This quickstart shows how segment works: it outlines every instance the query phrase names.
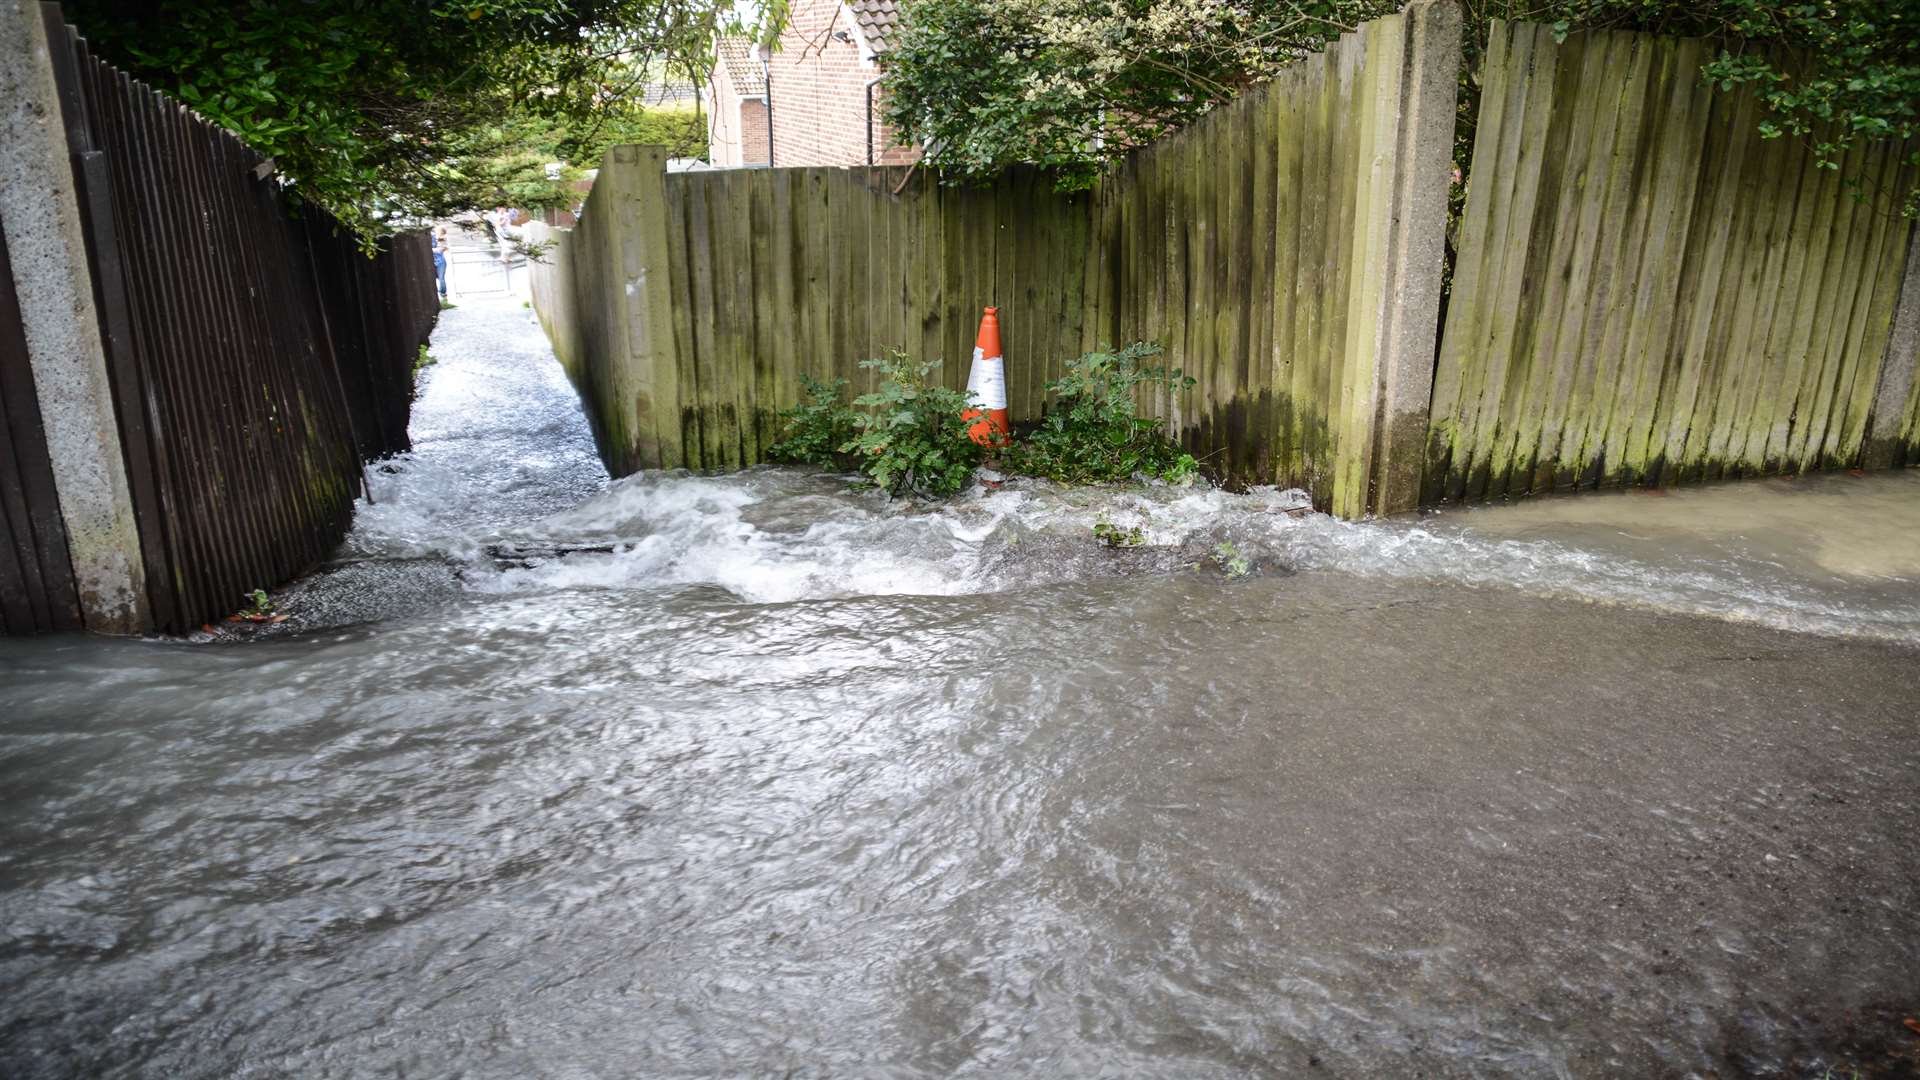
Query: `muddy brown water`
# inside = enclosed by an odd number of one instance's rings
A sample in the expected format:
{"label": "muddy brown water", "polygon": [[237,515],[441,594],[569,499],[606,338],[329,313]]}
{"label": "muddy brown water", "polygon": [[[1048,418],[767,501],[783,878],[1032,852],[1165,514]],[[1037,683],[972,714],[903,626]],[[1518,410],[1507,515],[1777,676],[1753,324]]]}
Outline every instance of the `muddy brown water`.
{"label": "muddy brown water", "polygon": [[[1295,513],[1289,492],[982,490],[939,512],[888,505],[833,478],[782,470],[605,481],[563,380],[517,306],[476,304],[448,313],[415,430],[418,451],[384,470],[339,563],[281,596],[293,634],[245,644],[47,639],[0,645],[0,1076],[1730,1076],[1915,1075],[1920,1056],[1920,852],[1920,477],[1835,477],[1653,497],[1601,496],[1355,527]],[[1098,520],[1142,529],[1141,547],[1110,551],[1090,537]]]}

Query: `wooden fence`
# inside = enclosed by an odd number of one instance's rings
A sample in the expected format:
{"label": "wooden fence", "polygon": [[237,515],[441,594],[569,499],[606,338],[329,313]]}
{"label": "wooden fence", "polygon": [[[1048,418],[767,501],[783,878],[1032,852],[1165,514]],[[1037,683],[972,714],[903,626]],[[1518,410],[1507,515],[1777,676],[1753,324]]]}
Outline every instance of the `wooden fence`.
{"label": "wooden fence", "polygon": [[[49,3],[42,10],[74,177],[146,585],[151,627],[170,632],[186,630],[242,607],[247,590],[277,586],[321,561],[345,534],[361,481],[361,461],[406,449],[413,361],[439,313],[426,235],[401,236],[370,260],[335,222],[314,208],[290,209],[267,162],[232,135],[98,59]],[[6,389],[10,423],[14,416],[16,371]],[[66,626],[35,617],[32,630]]]}
{"label": "wooden fence", "polygon": [[1137,151],[1088,192],[1064,192],[1042,171],[1014,168],[983,189],[940,185],[925,170],[810,168],[664,174],[664,150],[632,146],[609,154],[577,228],[549,233],[560,249],[534,276],[535,304],[587,403],[608,468],[619,474],[646,467],[734,468],[764,460],[782,410],[800,399],[799,375],[848,378],[856,394],[875,384],[858,363],[895,348],[942,363],[945,382],[961,387],[982,307],[1000,306],[1014,421],[1037,419],[1047,406],[1043,386],[1084,350],[1153,339],[1199,383],[1175,400],[1148,401],[1215,476],[1235,482],[1300,484],[1343,514],[1413,505],[1433,344],[1429,326],[1438,303],[1442,255],[1438,242],[1420,244],[1417,222],[1443,226],[1459,43],[1458,9],[1431,1],[1367,26],[1163,143]]}
{"label": "wooden fence", "polygon": [[776,437],[777,412],[800,397],[799,374],[847,379],[855,395],[876,387],[878,374],[858,363],[896,349],[941,363],[939,375],[949,386],[962,387],[982,306],[1001,302],[1017,307],[1026,317],[1007,328],[1007,348],[1029,360],[1012,373],[1016,418],[1035,416],[1040,386],[1078,352],[1086,195],[1056,193],[1052,178],[1034,170],[1010,170],[989,190],[942,186],[920,171],[873,169],[734,170],[667,175],[665,188],[670,264],[687,271],[672,278],[675,354],[693,361],[680,363],[682,412],[682,440],[690,467],[729,468],[760,462]]}
{"label": "wooden fence", "polygon": [[1448,165],[1460,47],[1459,14],[1451,5],[1414,4],[1405,13],[1375,20],[1172,136],[1130,154],[1102,179],[1096,191],[1087,341],[1157,341],[1197,385],[1158,410],[1219,479],[1306,488],[1318,506],[1349,516],[1413,506],[1433,344],[1430,327],[1439,307]]}
{"label": "wooden fence", "polygon": [[[1045,175],[1016,169],[985,190],[935,186],[923,171],[796,169],[663,175],[664,153],[629,147],[608,161],[576,231],[558,231],[557,267],[535,271],[535,303],[587,397],[610,468],[733,468],[763,459],[777,411],[798,401],[798,372],[860,378],[853,365],[892,346],[947,360],[946,378],[958,386],[981,305],[1001,307],[1015,420],[1036,417],[1064,360],[1097,345],[1156,340],[1197,385],[1151,405],[1218,480],[1300,486],[1341,516],[1604,484],[1668,482],[1920,460],[1920,281],[1903,288],[1912,229],[1894,205],[1916,180],[1904,146],[1860,149],[1840,172],[1820,168],[1800,143],[1759,138],[1756,99],[1702,85],[1703,42],[1595,31],[1556,43],[1546,25],[1494,24],[1450,302],[1440,301],[1461,25],[1452,0],[1427,0],[1364,26],[1174,135],[1126,155],[1084,195],[1053,192]],[[1841,179],[1866,178],[1861,199]]]}
{"label": "wooden fence", "polygon": [[[1907,260],[1910,225],[1897,206],[1916,179],[1905,146],[1855,149],[1841,171],[1822,169],[1801,140],[1759,137],[1760,104],[1752,92],[1726,93],[1701,83],[1707,44],[1624,32],[1586,32],[1556,43],[1548,26],[1496,22],[1487,56],[1473,173],[1433,398],[1424,501],[1469,500],[1624,483],[1655,484],[1852,466],[1860,460]],[[1913,415],[1905,396],[1881,406]],[[1857,198],[1843,183],[1849,176],[1865,179]]]}
{"label": "wooden fence", "polygon": [[[855,395],[878,383],[859,363],[897,349],[940,364],[939,379],[961,388],[982,306],[1014,304],[1024,317],[1009,324],[1006,347],[1029,362],[1013,368],[1010,391],[1018,418],[1037,416],[1039,387],[1080,351],[1087,194],[1056,192],[1051,178],[1035,170],[1013,170],[987,189],[941,186],[923,172],[878,168],[757,169],[666,174],[660,148],[623,147],[608,155],[585,217],[563,237],[557,257],[534,273],[535,305],[588,403],[608,466],[617,474],[648,467],[735,468],[761,461],[776,438],[778,412],[801,398],[803,376],[847,379]],[[657,303],[627,285],[646,277],[639,268],[656,236],[638,227],[649,220],[663,224],[650,272]],[[646,353],[640,365],[618,362],[627,350]]]}

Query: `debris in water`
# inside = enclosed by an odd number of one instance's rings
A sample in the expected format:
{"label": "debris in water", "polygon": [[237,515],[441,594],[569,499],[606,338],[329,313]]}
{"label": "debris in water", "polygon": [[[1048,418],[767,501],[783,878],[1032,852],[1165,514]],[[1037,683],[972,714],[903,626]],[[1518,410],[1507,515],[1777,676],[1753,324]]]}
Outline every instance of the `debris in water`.
{"label": "debris in water", "polygon": [[514,568],[533,568],[546,561],[581,554],[613,555],[618,553],[622,545],[615,543],[525,543],[503,542],[489,545],[485,549],[486,553],[501,569]]}
{"label": "debris in water", "polygon": [[1123,528],[1108,521],[1103,514],[1093,526],[1092,533],[1097,541],[1109,548],[1136,547],[1145,544],[1145,534],[1138,524]]}

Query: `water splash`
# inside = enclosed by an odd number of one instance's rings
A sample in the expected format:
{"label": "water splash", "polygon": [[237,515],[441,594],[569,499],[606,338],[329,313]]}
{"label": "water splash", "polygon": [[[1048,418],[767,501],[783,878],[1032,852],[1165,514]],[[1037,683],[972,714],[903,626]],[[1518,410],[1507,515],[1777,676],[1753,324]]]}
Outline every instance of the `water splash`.
{"label": "water splash", "polygon": [[[380,467],[345,559],[290,598],[302,637],[238,649],[69,636],[0,642],[0,967],[0,1074],[25,1077],[375,1072],[997,1075],[1814,1075],[1907,1049],[1911,972],[1919,968],[1912,650],[1646,614],[1647,607],[1893,638],[1913,633],[1920,476],[1780,482],[1663,497],[1593,497],[1356,525],[1301,511],[1298,492],[984,486],[939,508],[889,502],[831,475],[767,468],[719,478],[660,472],[607,483],[570,395],[522,311],[464,308],[442,326],[410,453]],[[1107,548],[1092,533],[1102,521],[1142,543]]]}
{"label": "water splash", "polygon": [[[942,505],[893,501],[853,486],[853,478],[768,466],[722,477],[653,471],[608,482],[577,401],[538,329],[521,310],[503,309],[479,318],[449,318],[434,339],[434,351],[450,360],[430,369],[414,415],[415,451],[373,468],[373,504],[361,506],[336,573],[302,585],[310,615],[332,602],[334,623],[382,618],[397,595],[408,596],[410,610],[435,591],[483,597],[558,590],[655,589],[714,585],[749,603],[774,603],[833,597],[986,593],[1122,576],[1220,569],[1222,544],[1258,574],[1318,572],[1496,588],[1724,618],[1813,633],[1920,642],[1920,472],[1765,481],[1652,496],[1591,494],[1404,519],[1346,523],[1309,511],[1304,492],[1263,488],[1235,494],[1203,486],[1070,489],[1037,481],[986,482]],[[1107,548],[1093,534],[1101,522],[1140,539],[1138,547]]]}
{"label": "water splash", "polygon": [[[1120,575],[1216,568],[1224,544],[1259,573],[1325,572],[1503,588],[1726,618],[1807,632],[1920,642],[1920,606],[1912,579],[1901,573],[1850,574],[1781,559],[1740,531],[1658,541],[1588,524],[1559,526],[1545,535],[1513,535],[1494,510],[1350,524],[1308,510],[1303,492],[1265,488],[1237,494],[1210,488],[1069,489],[1025,479],[976,489],[937,507],[891,500],[853,487],[850,478],[790,469],[760,468],[724,477],[656,471],[625,478],[576,506],[524,525],[473,532],[451,531],[422,548],[418,538],[435,530],[398,522],[400,509],[367,521],[355,544],[367,549],[439,554],[458,563],[464,587],[481,593],[713,585],[757,604],[867,595],[943,595],[1002,591]],[[1139,547],[1112,551],[1093,535],[1101,522],[1138,535]],[[429,494],[412,508],[431,518],[439,495]]]}

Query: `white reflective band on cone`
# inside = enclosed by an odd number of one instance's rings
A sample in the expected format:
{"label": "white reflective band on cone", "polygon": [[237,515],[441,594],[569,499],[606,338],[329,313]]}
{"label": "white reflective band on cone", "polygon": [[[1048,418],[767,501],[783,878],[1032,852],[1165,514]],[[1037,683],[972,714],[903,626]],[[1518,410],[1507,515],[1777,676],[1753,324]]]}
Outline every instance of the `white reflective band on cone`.
{"label": "white reflective band on cone", "polygon": [[1008,408],[1004,374],[1004,359],[1000,356],[985,358],[981,349],[977,345],[974,350],[967,388],[977,407],[988,410],[1002,410]]}

